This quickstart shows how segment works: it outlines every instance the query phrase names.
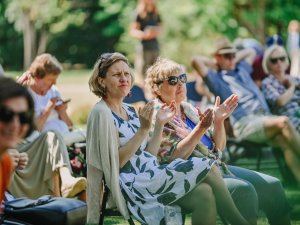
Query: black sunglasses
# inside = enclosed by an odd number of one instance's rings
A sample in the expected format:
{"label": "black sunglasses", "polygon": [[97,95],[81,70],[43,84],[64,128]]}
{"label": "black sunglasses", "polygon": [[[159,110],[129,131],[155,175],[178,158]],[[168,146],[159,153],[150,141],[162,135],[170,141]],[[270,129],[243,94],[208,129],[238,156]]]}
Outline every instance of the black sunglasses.
{"label": "black sunglasses", "polygon": [[[186,74],[182,74],[177,77],[178,76],[170,76],[164,79],[165,80],[167,80],[168,84],[173,86],[177,85],[179,81],[182,83],[186,83],[187,81],[187,76]],[[163,82],[164,81],[160,81],[160,82],[157,83],[159,84]]]}
{"label": "black sunglasses", "polygon": [[98,59],[100,62],[98,66],[99,71],[101,67],[101,66],[104,61],[109,59],[113,54],[114,53],[105,53],[101,54],[98,58]]}
{"label": "black sunglasses", "polygon": [[2,105],[1,107],[0,105],[0,121],[5,122],[3,123],[8,123],[12,122],[15,116],[17,116],[19,120],[19,121],[22,125],[31,123],[32,113],[30,112],[15,112],[8,108]]}
{"label": "black sunglasses", "polygon": [[235,58],[236,56],[236,54],[234,53],[225,53],[227,54],[223,54],[223,57],[230,60]]}
{"label": "black sunglasses", "polygon": [[280,59],[281,62],[285,62],[286,58],[286,56],[282,56],[280,57],[270,58],[269,62],[270,61],[272,64],[277,64],[277,63]]}

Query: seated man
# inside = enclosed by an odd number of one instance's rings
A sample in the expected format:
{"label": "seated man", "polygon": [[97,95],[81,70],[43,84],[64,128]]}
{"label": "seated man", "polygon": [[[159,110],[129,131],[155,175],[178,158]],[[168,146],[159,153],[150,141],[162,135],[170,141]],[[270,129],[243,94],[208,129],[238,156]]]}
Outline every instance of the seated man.
{"label": "seated man", "polygon": [[251,65],[255,58],[256,54],[253,49],[245,49],[237,52],[227,38],[221,38],[215,44],[214,61],[202,56],[197,56],[193,58],[192,65],[208,86],[211,91],[223,101],[232,94],[238,95],[239,99],[239,104],[236,109],[232,114],[230,121],[233,128],[234,135],[239,139],[248,140],[259,143],[270,142],[272,146],[276,146],[282,149],[286,162],[300,185],[300,175],[298,172],[300,169],[300,137],[286,116],[273,116],[270,112],[267,103],[262,94],[251,78],[250,73],[253,71]]}

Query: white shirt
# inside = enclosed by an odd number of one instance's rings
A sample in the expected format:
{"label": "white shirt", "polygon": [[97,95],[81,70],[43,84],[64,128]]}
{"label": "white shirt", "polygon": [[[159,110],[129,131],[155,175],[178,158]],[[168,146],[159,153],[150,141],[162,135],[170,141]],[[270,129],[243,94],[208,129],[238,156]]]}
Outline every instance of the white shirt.
{"label": "white shirt", "polygon": [[[35,116],[36,118],[40,116],[45,109],[49,101],[53,98],[61,98],[61,96],[56,86],[53,85],[50,90],[45,94],[47,95],[40,95],[35,92],[31,89],[29,87],[29,90],[33,98],[35,105]],[[69,133],[69,130],[67,125],[64,121],[59,119],[59,115],[57,111],[53,109],[50,114],[46,121],[42,130],[43,131],[55,130],[56,131],[63,135]],[[63,103],[61,103],[56,104],[59,105]]]}

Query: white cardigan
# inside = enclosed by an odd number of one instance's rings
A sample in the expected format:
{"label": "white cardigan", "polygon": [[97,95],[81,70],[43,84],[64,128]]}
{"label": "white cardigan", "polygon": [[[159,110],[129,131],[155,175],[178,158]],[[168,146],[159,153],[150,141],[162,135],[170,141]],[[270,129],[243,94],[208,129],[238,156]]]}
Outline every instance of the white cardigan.
{"label": "white cardigan", "polygon": [[128,220],[129,218],[129,214],[124,197],[121,192],[119,180],[119,168],[118,133],[114,124],[111,111],[104,101],[105,100],[100,100],[93,108],[89,116],[87,126],[87,179],[88,183],[87,190],[87,203],[88,207],[87,222],[89,224],[98,224],[100,215],[100,194],[102,191],[102,185],[101,181],[104,173],[106,182],[111,192],[113,200],[121,214]]}

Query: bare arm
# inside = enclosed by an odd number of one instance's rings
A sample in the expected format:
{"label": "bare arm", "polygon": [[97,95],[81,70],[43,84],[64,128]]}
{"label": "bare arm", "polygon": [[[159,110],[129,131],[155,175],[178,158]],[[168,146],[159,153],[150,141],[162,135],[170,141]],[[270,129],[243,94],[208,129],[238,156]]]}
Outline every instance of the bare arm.
{"label": "bare arm", "polygon": [[201,114],[202,117],[199,122],[193,130],[184,138],[178,143],[177,147],[172,156],[172,159],[180,158],[187,159],[192,153],[196,146],[199,142],[200,139],[205,133],[210,126],[212,122],[213,118],[213,111],[209,108],[202,116]]}
{"label": "bare arm", "polygon": [[141,30],[140,25],[138,22],[134,21],[135,22],[132,22],[129,29],[129,33],[131,36],[140,40],[143,40],[145,35],[145,32]]}
{"label": "bare arm", "polygon": [[55,105],[58,100],[58,98],[52,98],[48,103],[46,107],[39,117],[38,116],[35,120],[36,125],[38,130],[41,131],[43,128],[51,112],[55,107]]}
{"label": "bare arm", "polygon": [[295,88],[296,88],[295,83],[291,80],[287,78],[284,81],[284,85],[288,87],[284,94],[280,95],[276,101],[276,105],[279,107],[281,107],[287,104],[292,98],[294,94]]}
{"label": "bare arm", "polygon": [[162,32],[162,28],[160,24],[159,23],[156,27],[155,25],[155,29],[149,29],[141,30],[140,24],[136,21],[132,22],[129,29],[129,33],[131,36],[140,40],[149,40],[157,38],[161,33]]}
{"label": "bare arm", "polygon": [[224,124],[224,122],[232,113],[237,106],[238,104],[238,96],[236,95],[232,95],[226,99],[221,105],[220,102],[220,97],[218,96],[217,95],[216,100],[214,108],[214,125],[213,138],[215,142],[217,148],[221,150],[222,152],[225,147],[226,143],[226,132]]}
{"label": "bare arm", "polygon": [[202,78],[206,77],[208,73],[208,69],[210,68],[212,69],[216,69],[216,65],[215,62],[207,57],[203,56],[194,56],[192,59],[192,66],[198,73]]}
{"label": "bare arm", "polygon": [[154,109],[153,108],[153,102],[151,102],[146,104],[143,108],[139,110],[139,117],[141,126],[140,127],[132,138],[123,146],[119,148],[119,163],[121,169],[125,164],[126,164],[139,148],[145,139],[147,138],[149,130],[150,130],[153,113]]}
{"label": "bare arm", "polygon": [[164,103],[157,113],[155,122],[154,129],[152,136],[149,142],[147,147],[147,151],[151,152],[153,155],[157,156],[159,151],[160,145],[162,141],[162,136],[164,125],[172,119],[176,113],[176,107],[175,102],[173,102],[169,105],[165,104]]}
{"label": "bare arm", "polygon": [[66,109],[67,111],[67,103],[64,103],[60,104],[61,105],[55,107],[55,111],[56,109],[59,115],[59,119],[65,122],[69,128],[73,126],[73,123],[70,118],[69,115],[68,116]]}
{"label": "bare arm", "polygon": [[240,62],[241,60],[245,60],[248,64],[252,65],[255,59],[256,55],[256,51],[254,49],[250,48],[246,49],[244,49],[239,51],[236,53],[236,57],[235,59],[236,63]]}

